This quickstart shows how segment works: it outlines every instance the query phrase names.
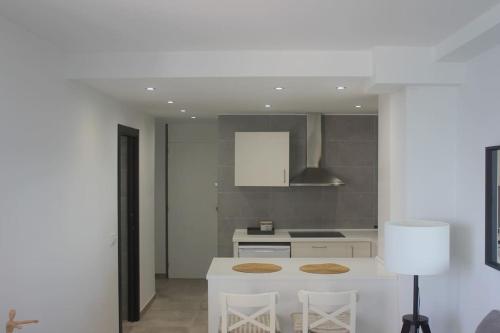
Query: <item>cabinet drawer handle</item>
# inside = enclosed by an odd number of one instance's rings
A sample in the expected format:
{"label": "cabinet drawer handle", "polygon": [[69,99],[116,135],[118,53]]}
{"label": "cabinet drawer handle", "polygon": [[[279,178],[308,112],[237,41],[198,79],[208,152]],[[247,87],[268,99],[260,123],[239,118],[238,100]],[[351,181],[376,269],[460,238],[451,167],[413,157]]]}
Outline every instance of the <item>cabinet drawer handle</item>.
{"label": "cabinet drawer handle", "polygon": [[312,246],[312,248],[317,249],[326,249],[327,248],[326,244],[325,246]]}

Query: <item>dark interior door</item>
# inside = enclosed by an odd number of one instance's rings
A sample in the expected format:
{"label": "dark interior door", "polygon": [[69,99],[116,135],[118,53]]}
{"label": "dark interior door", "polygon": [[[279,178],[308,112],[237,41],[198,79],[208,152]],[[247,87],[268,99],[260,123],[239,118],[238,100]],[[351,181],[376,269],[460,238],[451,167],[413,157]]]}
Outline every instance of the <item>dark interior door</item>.
{"label": "dark interior door", "polygon": [[123,321],[137,321],[140,319],[139,288],[139,131],[129,127],[118,125],[118,244],[119,308],[120,332],[122,332],[122,325]]}

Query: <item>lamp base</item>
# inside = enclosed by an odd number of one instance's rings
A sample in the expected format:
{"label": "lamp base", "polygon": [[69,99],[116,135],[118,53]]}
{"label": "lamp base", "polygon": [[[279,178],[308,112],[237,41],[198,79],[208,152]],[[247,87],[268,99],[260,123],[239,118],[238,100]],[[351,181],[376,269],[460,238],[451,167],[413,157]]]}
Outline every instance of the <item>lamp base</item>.
{"label": "lamp base", "polygon": [[417,327],[421,328],[423,333],[431,333],[431,331],[429,325],[429,318],[425,316],[419,315],[418,318],[418,323],[415,323],[413,314],[403,315],[403,326],[401,332],[402,333],[416,333],[416,331],[415,327]]}

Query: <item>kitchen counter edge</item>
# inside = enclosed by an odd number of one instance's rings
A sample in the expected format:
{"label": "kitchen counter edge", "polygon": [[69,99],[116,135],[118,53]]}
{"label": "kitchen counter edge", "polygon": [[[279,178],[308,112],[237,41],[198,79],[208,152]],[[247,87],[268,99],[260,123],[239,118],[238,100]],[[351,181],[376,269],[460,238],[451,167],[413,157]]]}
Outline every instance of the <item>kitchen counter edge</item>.
{"label": "kitchen counter edge", "polygon": [[[327,242],[348,242],[363,241],[378,242],[378,229],[276,229],[274,235],[248,235],[246,229],[236,229],[232,239],[233,243],[248,242]],[[316,237],[296,237],[294,238],[290,236],[289,231],[308,231],[312,232],[317,231],[337,231],[342,233],[346,237],[326,237],[322,238]]]}

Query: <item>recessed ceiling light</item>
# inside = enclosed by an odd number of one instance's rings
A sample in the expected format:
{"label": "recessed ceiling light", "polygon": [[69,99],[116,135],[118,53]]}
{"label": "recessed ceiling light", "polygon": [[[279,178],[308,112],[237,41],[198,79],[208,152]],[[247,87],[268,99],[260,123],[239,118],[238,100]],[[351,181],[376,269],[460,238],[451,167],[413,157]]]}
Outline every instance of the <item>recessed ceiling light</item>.
{"label": "recessed ceiling light", "polygon": [[270,104],[266,104],[265,107],[266,108],[271,108],[271,105]]}
{"label": "recessed ceiling light", "polygon": [[171,104],[175,103],[173,102],[175,101],[170,100],[166,103]]}
{"label": "recessed ceiling light", "polygon": [[192,119],[196,119],[198,117],[194,116],[189,117]]}
{"label": "recessed ceiling light", "polygon": [[363,106],[359,105],[355,105],[355,108],[361,108]]}
{"label": "recessed ceiling light", "polygon": [[276,88],[274,89],[279,91],[285,89],[282,87],[274,87]]}
{"label": "recessed ceiling light", "polygon": [[153,87],[149,87],[145,88],[146,90],[152,92],[150,91],[155,91],[155,88]]}
{"label": "recessed ceiling light", "polygon": [[347,88],[344,86],[337,86],[337,88],[335,89],[340,90],[344,90]]}
{"label": "recessed ceiling light", "polygon": [[181,109],[180,111],[181,113],[185,113],[187,111],[185,109]]}

